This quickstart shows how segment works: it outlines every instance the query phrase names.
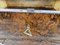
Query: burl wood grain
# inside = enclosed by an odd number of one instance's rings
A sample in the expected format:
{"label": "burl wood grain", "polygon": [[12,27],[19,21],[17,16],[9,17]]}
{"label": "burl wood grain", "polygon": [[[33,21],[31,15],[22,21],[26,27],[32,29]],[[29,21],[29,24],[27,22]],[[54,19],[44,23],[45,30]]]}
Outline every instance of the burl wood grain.
{"label": "burl wood grain", "polygon": [[0,20],[3,22],[0,22],[1,23],[6,25],[6,28],[10,29],[8,31],[10,30],[12,32],[16,31],[21,32],[19,31],[24,31],[27,25],[29,24],[32,32],[34,34],[32,35],[39,34],[37,33],[44,35],[42,34],[47,34],[49,30],[53,32],[54,32],[58,31],[57,27],[58,29],[57,25],[58,27],[60,19],[60,15],[56,14],[46,14],[32,13],[0,13],[1,15],[0,14],[1,19]]}
{"label": "burl wood grain", "polygon": [[[58,41],[58,38],[56,38],[56,40],[55,40],[55,37],[57,37],[60,36],[60,15],[59,14],[44,14],[44,13],[17,13],[16,11],[15,13],[11,13],[11,12],[0,12],[0,30],[2,30],[8,32],[9,34],[13,35],[17,33],[19,33],[20,34],[21,33],[23,36],[19,38],[19,39],[21,38],[22,40],[26,40],[27,41],[28,40],[29,42],[31,42],[31,45],[33,45],[34,43],[32,43],[31,41],[34,40],[34,41],[41,42],[42,43],[41,45],[43,44],[43,42],[46,42],[47,43],[47,40],[46,39],[48,38],[48,43],[56,41],[56,43],[60,43],[59,41],[60,41],[60,40]],[[30,25],[30,30],[32,34],[32,37],[30,37],[26,35],[23,33],[26,29],[27,26],[29,24]],[[30,43],[26,42],[26,45],[28,45]],[[43,42],[41,42],[41,40],[40,39],[42,39],[43,40]],[[24,41],[21,42],[25,43]],[[35,40],[36,38],[37,40]],[[29,41],[30,39],[31,41]],[[40,43],[38,45],[40,45]],[[20,45],[21,43],[19,44]],[[43,37],[45,37],[43,38]],[[18,34],[17,34],[18,35]],[[37,44],[37,43],[36,43]],[[22,45],[23,45],[23,44]]]}

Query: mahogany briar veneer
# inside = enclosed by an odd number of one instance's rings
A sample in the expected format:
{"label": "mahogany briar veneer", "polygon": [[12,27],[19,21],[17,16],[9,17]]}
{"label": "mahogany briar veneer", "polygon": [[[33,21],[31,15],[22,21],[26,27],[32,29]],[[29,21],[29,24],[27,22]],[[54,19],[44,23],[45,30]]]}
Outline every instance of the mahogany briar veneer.
{"label": "mahogany briar veneer", "polygon": [[[1,40],[3,40],[3,38],[6,40],[2,43],[7,45],[9,44],[9,45],[12,45],[13,44],[13,45],[28,45],[29,44],[29,45],[45,45],[46,44],[46,45],[51,45],[51,44],[54,45],[54,44],[59,44],[60,43],[60,38],[59,38],[60,37],[60,14],[47,14],[47,13],[22,13],[21,11],[19,14],[18,12],[0,12],[0,31],[2,31],[5,32],[6,35],[7,36],[2,38]],[[28,25],[30,26],[30,31],[32,36],[29,36],[30,35],[24,34],[24,31],[27,29]],[[9,36],[11,36],[9,37]],[[9,41],[9,40],[11,40]],[[7,37],[7,38],[6,38]],[[11,41],[12,40],[12,41]]]}

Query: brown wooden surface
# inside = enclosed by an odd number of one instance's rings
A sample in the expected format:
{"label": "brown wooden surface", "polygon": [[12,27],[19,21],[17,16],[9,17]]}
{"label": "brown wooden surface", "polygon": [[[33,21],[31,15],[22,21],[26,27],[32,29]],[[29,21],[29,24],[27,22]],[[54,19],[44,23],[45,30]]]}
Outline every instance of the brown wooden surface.
{"label": "brown wooden surface", "polygon": [[16,7],[16,8],[19,7],[21,8],[22,7],[32,7],[36,8],[41,7],[50,8],[54,8],[54,3],[55,5],[56,0],[6,0],[7,6],[9,7],[13,7],[11,8]]}
{"label": "brown wooden surface", "polygon": [[33,9],[38,8],[40,9],[41,7],[48,8],[54,8],[54,3],[55,5],[56,0],[51,1],[53,0],[43,0],[45,1],[41,0],[0,0],[0,8],[9,8],[7,7],[12,8],[35,8]]}
{"label": "brown wooden surface", "polygon": [[60,0],[0,0],[0,8],[21,8],[19,9],[23,8],[21,9],[26,8],[40,9],[47,10],[47,9],[50,10],[60,10]]}
{"label": "brown wooden surface", "polygon": [[[35,13],[17,13],[5,12],[1,12],[0,15],[0,43],[3,43],[5,45],[60,45],[60,15],[58,14],[49,14]],[[32,34],[32,36],[25,35],[23,32],[25,31],[28,24],[30,25],[30,30]]]}

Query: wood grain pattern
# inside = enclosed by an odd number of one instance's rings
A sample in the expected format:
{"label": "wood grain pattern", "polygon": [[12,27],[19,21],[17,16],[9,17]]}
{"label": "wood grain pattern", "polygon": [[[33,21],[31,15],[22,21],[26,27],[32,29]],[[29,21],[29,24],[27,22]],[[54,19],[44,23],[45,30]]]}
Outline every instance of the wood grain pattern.
{"label": "wood grain pattern", "polygon": [[[52,45],[56,43],[58,44],[60,43],[60,40],[59,37],[60,37],[60,15],[59,14],[44,14],[44,13],[18,13],[17,11],[16,13],[12,13],[12,12],[0,12],[0,32],[2,30],[2,31],[5,31],[5,33],[7,35],[8,38],[6,38],[6,39],[3,37],[3,38],[0,38],[0,39],[5,39],[5,41],[4,44],[7,44],[7,45],[9,44],[12,45],[12,44],[15,44],[15,45],[24,45],[24,44],[27,45],[30,44],[30,45],[33,45],[36,44],[37,45],[38,44],[38,45],[43,45],[46,44],[47,45],[49,44],[51,45],[52,42]],[[28,36],[23,33],[25,31],[28,24],[30,25],[30,30],[32,32],[32,34],[34,36],[30,37],[30,36]],[[13,37],[11,37],[12,35]],[[13,41],[14,43],[12,43]],[[17,41],[17,42],[14,41]],[[9,43],[9,42],[11,42]],[[20,42],[18,43],[18,42]],[[34,42],[32,43],[32,42]],[[10,37],[9,37],[10,36]],[[11,43],[11,44],[10,43]],[[15,43],[16,43],[16,44]]]}
{"label": "wood grain pattern", "polygon": [[37,9],[50,10],[60,10],[60,1],[58,0],[0,0],[0,8],[32,8]]}
{"label": "wood grain pattern", "polygon": [[[40,33],[40,34],[47,34],[49,30],[53,32],[56,32],[58,29],[57,29],[57,25],[59,25],[60,24],[60,15],[59,15],[58,14],[56,15],[56,14],[39,14],[39,13],[0,13],[1,15],[0,15],[1,19],[0,19],[2,22],[1,22],[2,24],[6,24],[7,25],[7,28],[11,29],[11,31],[14,31],[14,30],[17,31],[17,28],[18,28],[18,31],[24,31],[26,27],[29,23],[31,30],[33,34],[37,33],[37,34]],[[45,33],[43,33],[44,31]],[[9,25],[11,25],[9,26]],[[17,26],[15,27],[15,26]],[[37,32],[39,32],[37,33]],[[17,28],[16,27],[17,27]]]}
{"label": "wood grain pattern", "polygon": [[[11,0],[6,0],[8,7],[40,7],[53,8],[54,6],[54,4],[56,0],[52,0],[54,1],[50,0],[16,0],[18,1],[14,0],[13,1]],[[24,4],[24,2],[25,2],[25,3]]]}

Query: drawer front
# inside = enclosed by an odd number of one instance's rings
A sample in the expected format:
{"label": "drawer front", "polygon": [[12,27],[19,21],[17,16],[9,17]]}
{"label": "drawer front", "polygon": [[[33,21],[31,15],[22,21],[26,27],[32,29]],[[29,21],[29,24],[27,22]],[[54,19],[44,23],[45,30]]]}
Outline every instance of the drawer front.
{"label": "drawer front", "polygon": [[29,13],[15,12],[0,12],[0,35],[1,37],[0,38],[1,42],[0,43],[3,43],[5,45],[29,45],[27,44],[32,45],[42,45],[46,44],[47,45],[51,45],[52,43],[52,45],[56,44],[59,45],[60,41],[60,14],[55,14],[41,13]]}

